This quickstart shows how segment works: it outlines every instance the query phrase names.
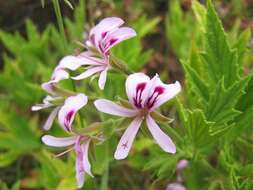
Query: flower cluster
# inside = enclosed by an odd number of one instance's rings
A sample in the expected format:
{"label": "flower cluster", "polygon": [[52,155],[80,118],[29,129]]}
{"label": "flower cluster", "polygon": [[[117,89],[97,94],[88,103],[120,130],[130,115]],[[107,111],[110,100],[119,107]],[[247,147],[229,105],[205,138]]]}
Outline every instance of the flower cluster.
{"label": "flower cluster", "polygon": [[[61,59],[58,65],[54,70],[51,79],[47,82],[43,83],[42,87],[49,95],[44,99],[42,104],[38,104],[32,107],[33,111],[49,108],[53,109],[43,127],[46,131],[50,129],[56,116],[58,115],[59,126],[70,135],[67,137],[56,137],[49,135],[43,135],[42,140],[46,145],[56,147],[64,147],[73,146],[76,154],[76,177],[79,189],[83,186],[85,173],[93,177],[88,157],[88,151],[90,143],[94,143],[93,137],[87,134],[77,133],[72,126],[76,113],[87,104],[88,98],[85,94],[73,92],[59,88],[58,84],[61,80],[68,79],[79,80],[84,79],[93,75],[99,75],[98,83],[100,90],[104,89],[108,71],[113,67],[111,63],[111,54],[110,49],[122,41],[136,36],[136,32],[131,28],[122,26],[124,22],[122,19],[115,17],[110,17],[104,19],[91,29],[88,35],[88,38],[85,43],[87,50],[77,55],[69,55]],[[174,154],[176,151],[176,147],[171,138],[164,133],[159,127],[155,120],[156,110],[160,106],[177,95],[181,91],[181,86],[179,82],[172,84],[164,84],[156,74],[152,79],[143,73],[135,73],[128,76],[125,83],[126,93],[128,97],[128,101],[127,105],[120,105],[105,99],[98,99],[93,102],[98,111],[117,116],[132,118],[132,121],[123,134],[119,142],[114,155],[115,159],[123,159],[127,157],[133,143],[135,137],[143,122],[145,121],[147,127],[157,144],[166,152]],[[80,67],[84,67],[85,71],[76,76],[70,76],[69,71],[77,71]]]}

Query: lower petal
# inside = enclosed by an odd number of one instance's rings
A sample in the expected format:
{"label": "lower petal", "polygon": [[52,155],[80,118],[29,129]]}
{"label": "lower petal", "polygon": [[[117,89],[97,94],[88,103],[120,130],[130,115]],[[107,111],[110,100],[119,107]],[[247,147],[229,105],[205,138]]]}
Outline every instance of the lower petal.
{"label": "lower petal", "polygon": [[83,165],[84,171],[90,175],[92,178],[93,176],[91,172],[91,167],[90,163],[88,159],[88,152],[90,141],[91,140],[87,140],[87,142],[84,142],[81,146],[83,153]]}
{"label": "lower petal", "polygon": [[59,107],[56,107],[50,114],[48,118],[43,127],[44,130],[49,130],[50,129],[57,114],[59,110]]}
{"label": "lower petal", "polygon": [[173,153],[173,154],[176,153],[176,147],[174,143],[172,142],[171,138],[164,133],[159,127],[150,115],[148,115],[146,119],[146,121],[148,128],[152,135],[155,140],[160,147],[166,152]]}
{"label": "lower petal", "polygon": [[64,137],[62,138],[56,137],[49,135],[44,135],[42,138],[42,142],[47,145],[49,146],[56,147],[64,147],[72,145],[76,142],[76,136],[70,137]]}
{"label": "lower petal", "polygon": [[106,80],[108,68],[107,68],[101,72],[98,83],[99,84],[99,88],[102,90],[103,90],[106,82]]}
{"label": "lower petal", "polygon": [[72,77],[72,79],[77,80],[81,80],[87,78],[92,75],[99,72],[103,71],[105,68],[104,66],[99,66],[95,67],[92,67],[86,70],[86,71],[79,75],[74,77]]}
{"label": "lower petal", "polygon": [[137,115],[138,111],[136,110],[128,109],[119,105],[114,103],[114,102],[104,99],[99,99],[94,102],[95,107],[100,111],[105,113],[118,116],[129,117],[133,117]]}
{"label": "lower petal", "polygon": [[81,189],[84,183],[84,179],[85,175],[84,169],[83,171],[80,167],[80,164],[77,158],[76,161],[76,165],[75,163],[76,167],[75,165],[76,169],[76,174],[77,186],[78,190],[80,187]]}
{"label": "lower petal", "polygon": [[122,159],[126,158],[130,150],[133,143],[135,137],[141,125],[143,118],[139,117],[136,117],[131,123],[125,131],[119,142],[116,150],[114,155],[115,159],[119,160]]}

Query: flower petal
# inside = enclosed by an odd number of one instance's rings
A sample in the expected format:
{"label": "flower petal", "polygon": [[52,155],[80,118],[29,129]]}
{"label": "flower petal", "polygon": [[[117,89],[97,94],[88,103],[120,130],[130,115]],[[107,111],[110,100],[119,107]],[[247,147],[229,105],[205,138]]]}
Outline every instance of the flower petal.
{"label": "flower petal", "polygon": [[91,140],[87,140],[87,142],[84,142],[81,146],[81,148],[83,152],[83,165],[84,171],[90,175],[92,177],[94,177],[91,172],[91,167],[90,163],[88,159],[88,152],[90,141]]}
{"label": "flower petal", "polygon": [[78,188],[81,188],[83,186],[84,182],[84,178],[85,172],[83,166],[83,152],[81,146],[81,142],[82,136],[79,136],[76,141],[75,145],[76,159],[76,178],[78,186]]}
{"label": "flower petal", "polygon": [[137,115],[138,114],[138,110],[136,110],[128,109],[119,105],[114,103],[114,102],[104,99],[99,99],[94,102],[95,107],[100,111],[105,113],[118,116],[129,117],[133,117]]}
{"label": "flower petal", "polygon": [[102,91],[103,90],[106,82],[107,75],[108,67],[100,73],[100,76],[98,81],[99,87]]}
{"label": "flower petal", "polygon": [[43,127],[44,130],[49,130],[50,129],[57,114],[60,108],[61,107],[58,107],[54,108],[52,112],[50,114],[48,118]]}
{"label": "flower petal", "polygon": [[74,96],[71,96],[66,99],[63,106],[60,109],[58,115],[58,119],[61,127],[65,130],[69,132],[71,131],[71,125],[74,119],[76,112],[80,109],[87,104],[88,99],[86,95],[80,93]]}
{"label": "flower petal", "polygon": [[39,110],[47,108],[53,106],[51,105],[41,104],[37,104],[31,107],[32,112],[33,111],[39,111]]}
{"label": "flower petal", "polygon": [[[128,76],[128,77],[125,84],[126,90],[127,95],[130,103],[134,106],[138,108],[139,108],[136,104],[136,103],[139,104],[140,107],[144,107],[144,103],[148,94],[149,90],[147,87],[148,83],[149,83],[150,79],[148,76],[143,73],[136,73]],[[141,90],[139,92],[138,88],[139,89]],[[137,103],[136,100],[139,100]],[[139,88],[140,87],[141,87],[143,88]]]}
{"label": "flower petal", "polygon": [[147,115],[146,120],[146,121],[148,128],[152,135],[155,140],[160,147],[166,152],[172,153],[172,154],[176,153],[176,147],[174,143],[172,142],[171,138],[164,133],[155,122],[150,115]]}
{"label": "flower petal", "polygon": [[122,159],[126,158],[130,150],[133,143],[135,137],[140,127],[143,120],[143,118],[141,117],[136,117],[131,123],[125,131],[119,142],[117,146],[117,148],[114,155],[115,159],[119,160]]}
{"label": "flower petal", "polygon": [[160,88],[163,89],[162,92],[157,98],[154,102],[152,107],[151,107],[150,111],[152,111],[160,106],[164,103],[173,98],[181,91],[181,86],[179,82],[177,81],[173,84],[164,84],[160,79],[158,75],[156,75],[151,81],[153,84],[151,88],[150,86],[150,92],[149,96],[151,96],[151,95],[155,90]]}
{"label": "flower petal", "polygon": [[84,170],[80,170],[79,166],[79,162],[76,158],[76,165],[75,163],[76,173],[77,187],[79,189],[83,187],[84,183],[85,174]]}
{"label": "flower petal", "polygon": [[95,66],[97,67],[92,67],[86,70],[86,71],[79,75],[74,77],[72,77],[72,79],[77,80],[81,80],[90,76],[96,73],[103,71],[105,68],[105,66]]}
{"label": "flower petal", "polygon": [[126,27],[122,27],[114,31],[109,34],[108,35],[105,40],[104,44],[108,44],[106,45],[106,49],[104,51],[106,52],[114,46],[123,41],[133,37],[136,36],[136,32],[132,28]]}
{"label": "flower petal", "polygon": [[[109,18],[105,18],[99,22],[96,26],[92,28],[89,35],[91,42],[96,44],[97,47],[98,43],[101,39],[101,38],[105,37],[106,33],[110,31],[114,30],[123,24],[124,22],[121,18],[115,17],[107,17]],[[92,39],[93,37],[91,36],[94,36],[94,42]]]}
{"label": "flower petal", "polygon": [[77,138],[76,136],[70,137],[64,137],[62,138],[56,137],[49,135],[44,135],[42,138],[42,142],[47,145],[49,146],[56,147],[64,147],[72,145],[76,142],[76,138]]}

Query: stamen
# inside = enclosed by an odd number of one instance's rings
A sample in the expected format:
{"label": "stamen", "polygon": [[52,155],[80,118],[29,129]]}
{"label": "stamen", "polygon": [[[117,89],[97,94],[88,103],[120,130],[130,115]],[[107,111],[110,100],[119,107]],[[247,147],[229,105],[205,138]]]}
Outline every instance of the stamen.
{"label": "stamen", "polygon": [[73,150],[74,148],[75,147],[71,147],[71,148],[66,150],[66,151],[60,153],[53,156],[55,158],[62,156],[67,153]]}

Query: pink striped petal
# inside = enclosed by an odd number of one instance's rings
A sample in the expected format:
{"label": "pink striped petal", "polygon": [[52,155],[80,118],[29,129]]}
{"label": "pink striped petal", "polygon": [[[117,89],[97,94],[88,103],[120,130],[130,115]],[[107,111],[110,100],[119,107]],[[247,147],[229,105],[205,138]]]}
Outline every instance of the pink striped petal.
{"label": "pink striped petal", "polygon": [[98,80],[99,87],[102,91],[103,90],[105,86],[107,76],[108,66],[107,68],[103,70],[100,74],[99,81]]}
{"label": "pink striped petal", "polygon": [[136,36],[136,32],[131,28],[127,27],[122,27],[118,29],[109,34],[108,35],[105,40],[104,44],[106,44],[106,47],[104,51],[106,52],[114,46],[123,41],[133,37]]}
{"label": "pink striped petal", "polygon": [[99,99],[94,102],[95,107],[100,111],[105,113],[118,116],[127,117],[133,117],[137,115],[139,111],[126,108],[114,103],[114,102],[104,99]]}
{"label": "pink striped petal", "polygon": [[58,119],[61,127],[66,131],[70,132],[71,130],[71,126],[74,119],[75,115],[79,109],[80,109],[87,104],[88,100],[87,96],[83,94],[79,93],[81,94],[76,94],[78,95],[68,97],[65,101],[64,104],[59,111],[58,115]]}
{"label": "pink striped petal", "polygon": [[[143,73],[136,73],[128,76],[128,77],[125,84],[126,92],[130,103],[134,106],[138,108],[142,107],[143,108],[148,94],[149,92],[148,83],[150,82],[150,78],[148,76]],[[135,105],[137,104],[141,106],[139,106]]]}
{"label": "pink striped petal", "polygon": [[98,66],[96,67],[92,67],[86,70],[86,71],[79,75],[74,77],[72,77],[72,79],[77,80],[81,80],[90,76],[96,73],[103,71],[105,68],[104,66]]}
{"label": "pink striped petal", "polygon": [[173,84],[165,84],[161,81],[159,77],[156,77],[156,79],[154,87],[160,86],[164,88],[164,92],[159,96],[158,97],[153,106],[151,110],[149,111],[152,111],[160,106],[169,100],[175,97],[181,90],[181,86],[179,82],[177,81]]}
{"label": "pink striped petal", "polygon": [[60,108],[61,107],[57,107],[55,108],[54,108],[52,112],[50,114],[43,127],[44,130],[49,130],[50,129],[57,114]]}
{"label": "pink striped petal", "polygon": [[140,127],[143,120],[144,119],[140,117],[136,117],[131,123],[125,131],[119,142],[117,146],[117,148],[114,155],[114,158],[118,160],[126,158],[131,148],[135,137]]}
{"label": "pink striped petal", "polygon": [[72,145],[76,142],[76,138],[77,138],[76,136],[70,137],[66,137],[60,138],[49,135],[44,135],[42,138],[42,142],[47,145],[49,146],[56,147],[64,147]]}
{"label": "pink striped petal", "polygon": [[147,126],[153,137],[157,143],[165,152],[172,153],[172,154],[176,153],[176,147],[174,143],[172,142],[171,138],[164,133],[155,122],[150,115],[147,115],[146,120],[146,122]]}

